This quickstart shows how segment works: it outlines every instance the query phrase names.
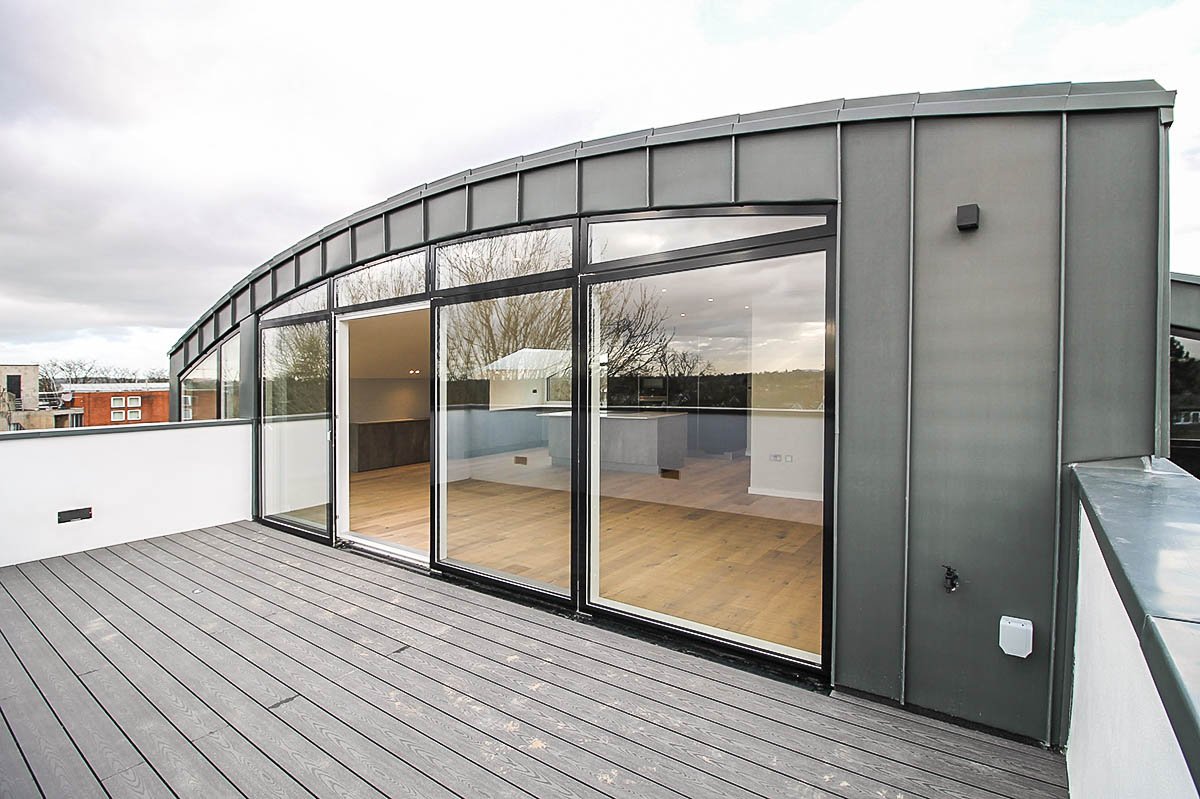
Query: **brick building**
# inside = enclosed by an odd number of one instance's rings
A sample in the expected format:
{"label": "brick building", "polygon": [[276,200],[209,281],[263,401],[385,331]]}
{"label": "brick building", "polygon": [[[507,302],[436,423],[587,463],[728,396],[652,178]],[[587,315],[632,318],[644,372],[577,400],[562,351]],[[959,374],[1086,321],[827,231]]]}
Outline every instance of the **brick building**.
{"label": "brick building", "polygon": [[79,384],[65,384],[60,388],[65,408],[80,408],[83,412],[82,426],[117,425],[169,421],[169,387],[167,383],[83,383]]}

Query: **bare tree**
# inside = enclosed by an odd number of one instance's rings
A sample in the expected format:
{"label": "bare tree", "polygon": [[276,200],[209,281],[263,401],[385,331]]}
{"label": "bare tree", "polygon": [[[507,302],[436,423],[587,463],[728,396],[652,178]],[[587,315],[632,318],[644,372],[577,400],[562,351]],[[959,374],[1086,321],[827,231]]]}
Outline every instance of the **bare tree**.
{"label": "bare tree", "polygon": [[138,379],[145,382],[167,382],[169,379],[169,372],[167,368],[161,367],[152,367],[142,370],[139,374]]}
{"label": "bare tree", "polygon": [[136,370],[127,367],[115,366],[104,366],[97,369],[99,374],[106,378],[105,382],[112,382],[119,383],[136,381],[138,377]]}
{"label": "bare tree", "polygon": [[92,381],[101,372],[96,360],[86,359],[50,359],[41,364],[40,369],[43,374],[47,376],[52,384],[57,385],[65,383],[83,383]]}

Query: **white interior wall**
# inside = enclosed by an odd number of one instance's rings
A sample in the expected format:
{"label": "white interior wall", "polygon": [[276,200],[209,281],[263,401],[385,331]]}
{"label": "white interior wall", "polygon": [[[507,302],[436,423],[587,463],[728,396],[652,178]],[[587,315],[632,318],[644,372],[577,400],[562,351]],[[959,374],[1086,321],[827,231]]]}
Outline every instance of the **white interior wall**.
{"label": "white interior wall", "polygon": [[429,393],[430,386],[427,378],[351,378],[350,382],[349,401],[349,422],[356,423],[426,418],[430,415]]}
{"label": "white interior wall", "polygon": [[534,405],[541,405],[546,403],[546,380],[538,378],[502,380],[495,379],[489,380],[489,395],[491,408],[506,407],[522,407]]}
{"label": "white interior wall", "polygon": [[1137,635],[1112,580],[1087,515],[1080,509],[1081,518],[1075,662],[1071,723],[1066,755],[1071,797],[1098,799],[1141,796],[1180,799],[1196,799],[1197,793],[1182,752],[1143,655]]}
{"label": "white interior wall", "polygon": [[[751,411],[749,422],[749,451],[751,455],[751,469],[749,493],[820,501],[823,497],[824,455],[824,418],[822,413],[802,413],[783,411]],[[777,455],[778,461],[771,459]]]}
{"label": "white interior wall", "polygon": [[[183,424],[147,424],[99,434],[71,430],[35,438],[0,438],[0,460],[25,466],[7,472],[0,484],[0,565],[8,565],[250,518],[252,497],[252,427],[249,423],[234,425]],[[92,519],[58,524],[58,511],[92,507]]]}

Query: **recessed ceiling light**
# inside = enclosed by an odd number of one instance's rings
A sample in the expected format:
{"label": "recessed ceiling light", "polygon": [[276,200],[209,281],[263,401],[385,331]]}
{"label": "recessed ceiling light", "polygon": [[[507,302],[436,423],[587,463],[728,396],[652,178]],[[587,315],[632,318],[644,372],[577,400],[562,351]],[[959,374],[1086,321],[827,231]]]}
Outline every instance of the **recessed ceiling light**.
{"label": "recessed ceiling light", "polygon": [[686,313],[680,313],[681,318],[686,316]]}
{"label": "recessed ceiling light", "polygon": [[746,305],[748,306],[744,306],[744,308],[748,310],[749,308],[750,310],[750,306]]}
{"label": "recessed ceiling light", "polygon": [[707,298],[707,302],[714,302],[714,298]]}

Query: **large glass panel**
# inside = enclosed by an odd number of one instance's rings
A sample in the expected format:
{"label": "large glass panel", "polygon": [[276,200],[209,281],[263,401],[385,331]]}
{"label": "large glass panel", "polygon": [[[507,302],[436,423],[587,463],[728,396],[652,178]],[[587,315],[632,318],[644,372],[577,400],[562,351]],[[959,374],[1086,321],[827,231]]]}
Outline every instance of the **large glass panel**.
{"label": "large glass panel", "polygon": [[326,310],[328,301],[326,284],[322,283],[279,305],[262,314],[262,320],[268,320],[301,314]]}
{"label": "large glass panel", "polygon": [[328,517],[329,489],[328,483],[329,437],[328,389],[329,363],[328,323],[323,320],[262,330],[261,367],[262,378],[261,495],[262,513],[321,530],[326,528]]}
{"label": "large glass panel", "polygon": [[825,252],[805,254],[594,285],[588,297],[591,340],[589,354],[591,592],[594,601],[816,661],[821,654],[825,396]]}
{"label": "large glass panel", "polygon": [[424,249],[416,252],[390,257],[359,268],[335,280],[335,303],[341,307],[424,293],[426,280],[426,253]]}
{"label": "large glass panel", "polygon": [[221,346],[220,354],[221,366],[220,374],[222,398],[221,403],[221,412],[222,418],[235,418],[239,416],[240,372],[240,334],[235,334],[224,342]]}
{"label": "large glass panel", "polygon": [[344,355],[339,361],[339,396],[344,398],[338,435],[345,471],[341,476],[344,502],[339,520],[342,534],[363,538],[403,554],[417,554],[428,562],[430,534],[430,435],[431,427],[430,310],[424,307],[342,321],[337,332],[345,337],[336,350]]}
{"label": "large glass panel", "polygon": [[439,288],[469,285],[570,268],[572,264],[572,228],[561,227],[478,239],[466,242],[438,247],[436,253],[436,281]]}
{"label": "large glass panel", "polygon": [[440,540],[442,558],[557,592],[570,592],[572,303],[570,290],[564,289],[450,305],[439,310],[439,430],[441,519]]}
{"label": "large glass panel", "polygon": [[680,217],[644,219],[589,224],[589,263],[597,263],[722,242],[824,225],[827,221],[825,215],[734,215],[729,216]]}
{"label": "large glass panel", "polygon": [[1170,383],[1171,439],[1191,439],[1200,440],[1200,341],[1171,335],[1170,342]]}
{"label": "large glass panel", "polygon": [[189,371],[181,381],[181,421],[218,419],[218,354],[214,350]]}

